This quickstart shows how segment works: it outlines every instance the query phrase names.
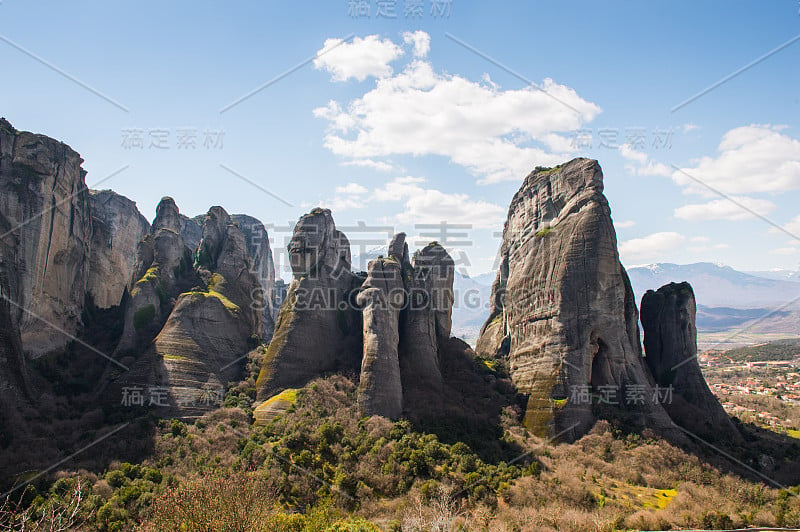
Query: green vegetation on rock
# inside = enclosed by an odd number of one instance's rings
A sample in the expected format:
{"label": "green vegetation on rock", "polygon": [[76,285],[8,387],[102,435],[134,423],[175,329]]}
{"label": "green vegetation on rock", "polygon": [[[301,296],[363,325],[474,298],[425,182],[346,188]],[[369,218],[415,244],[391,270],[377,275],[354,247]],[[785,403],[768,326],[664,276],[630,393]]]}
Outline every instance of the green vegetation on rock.
{"label": "green vegetation on rock", "polygon": [[148,305],[143,307],[135,312],[133,319],[134,328],[138,330],[146,326],[152,322],[154,318],[156,313],[156,308],[152,305]]}

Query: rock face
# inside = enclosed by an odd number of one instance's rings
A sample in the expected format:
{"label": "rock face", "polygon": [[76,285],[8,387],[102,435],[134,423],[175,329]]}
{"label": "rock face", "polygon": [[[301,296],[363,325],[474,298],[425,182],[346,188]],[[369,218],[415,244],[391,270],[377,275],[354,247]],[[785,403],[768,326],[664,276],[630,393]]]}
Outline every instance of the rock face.
{"label": "rock face", "polygon": [[184,241],[184,244],[192,250],[196,250],[202,238],[202,229],[204,218],[204,216],[199,216],[194,218],[190,218],[184,215],[180,215],[181,221],[181,235]]}
{"label": "rock face", "polygon": [[357,369],[360,362],[360,315],[354,311],[353,292],[363,280],[350,272],[350,251],[349,242],[344,234],[337,230],[330,211],[326,209],[315,209],[298,220],[288,247],[293,276],[276,322],[274,335],[267,351],[257,383],[258,399],[262,401],[284,389],[301,387],[310,380],[325,373],[340,369]]}
{"label": "rock face", "polygon": [[425,386],[440,387],[442,378],[439,362],[439,345],[450,338],[453,296],[454,263],[443,247],[436,243],[432,243],[414,254],[413,263],[406,278],[409,302],[404,314],[400,347],[402,371],[406,388],[420,385]]}
{"label": "rock face", "polygon": [[261,320],[261,303],[252,299],[254,295],[258,298],[258,280],[250,271],[250,258],[242,231],[222,207],[212,207],[205,216],[202,233],[195,260],[195,267],[206,288],[182,293],[179,297],[163,328],[153,342],[154,351],[163,364],[162,383],[168,388],[174,413],[185,416],[199,413],[219,406],[225,385],[240,376],[242,364],[237,364],[250,348],[251,337],[260,334]]}
{"label": "rock face", "polygon": [[27,356],[32,358],[63,348],[78,328],[89,275],[89,255],[92,231],[88,189],[85,184],[81,157],[67,145],[45,136],[15,130],[6,120],[0,118],[0,275],[8,283],[3,294],[9,299],[11,320],[21,333],[22,346]]}
{"label": "rock face", "polygon": [[310,380],[328,372],[360,370],[359,404],[365,415],[380,415],[395,419],[403,413],[405,391],[415,388],[441,390],[440,351],[449,344],[453,299],[454,263],[443,247],[433,242],[414,255],[413,265],[410,260],[404,232],[396,235],[389,245],[388,258],[380,257],[370,262],[366,278],[350,272],[350,253],[348,240],[335,226],[329,210],[315,209],[298,221],[288,248],[294,275],[279,313],[274,338],[267,351],[257,385],[259,401],[264,401],[281,390],[300,387]]}
{"label": "rock face", "polygon": [[649,375],[643,363],[638,330],[638,315],[627,275],[619,260],[615,233],[608,203],[603,194],[602,171],[595,160],[576,159],[553,169],[538,169],[529,175],[511,203],[501,246],[502,264],[492,290],[493,307],[477,345],[479,355],[507,357],[512,379],[521,393],[529,395],[524,423],[537,434],[572,440],[583,434],[595,423],[598,408],[611,408],[637,426],[648,426],[671,432],[671,422],[657,398]]}
{"label": "rock face", "polygon": [[656,291],[649,290],[644,294],[641,304],[641,321],[644,333],[645,360],[658,385],[673,389],[673,401],[663,404],[671,418],[679,425],[705,438],[723,438],[729,441],[738,441],[741,436],[719,402],[709,389],[700,369],[697,357],[696,303],[694,293],[689,282],[667,284]]}
{"label": "rock face", "polygon": [[[3,299],[0,303],[0,448],[6,447],[15,436],[24,431],[24,427],[20,414],[20,406],[28,402],[31,396],[29,386],[26,364],[19,332],[12,320],[10,303]],[[0,286],[6,286],[0,279]]]}
{"label": "rock face", "polygon": [[173,199],[166,196],[159,202],[150,232],[137,246],[134,268],[130,283],[130,299],[125,309],[124,328],[120,341],[115,351],[115,355],[121,355],[147,345],[154,338],[170,309],[170,301],[176,294],[176,281],[190,270],[191,256],[189,249],[184,245],[181,235],[181,220],[178,208]]}
{"label": "rock face", "polygon": [[90,191],[90,202],[93,231],[88,284],[87,288],[92,297],[94,304],[101,308],[108,308],[119,304],[132,275],[135,264],[136,250],[140,241],[150,230],[150,224],[137,209],[135,202],[110,190]]}
{"label": "rock face", "polygon": [[263,341],[268,343],[271,339],[274,331],[274,312],[273,303],[274,299],[275,271],[269,236],[263,224],[258,220],[250,216],[239,214],[235,214],[231,216],[232,221],[238,225],[242,232],[250,259],[250,271],[255,276],[260,288],[260,300],[262,304],[260,334]]}
{"label": "rock face", "polygon": [[399,418],[403,408],[403,394],[399,360],[398,356],[400,311],[405,306],[406,296],[402,275],[402,265],[394,258],[385,259],[379,258],[370,262],[367,277],[356,300],[363,310],[363,355],[358,399],[361,410],[367,415],[379,414],[391,418]]}

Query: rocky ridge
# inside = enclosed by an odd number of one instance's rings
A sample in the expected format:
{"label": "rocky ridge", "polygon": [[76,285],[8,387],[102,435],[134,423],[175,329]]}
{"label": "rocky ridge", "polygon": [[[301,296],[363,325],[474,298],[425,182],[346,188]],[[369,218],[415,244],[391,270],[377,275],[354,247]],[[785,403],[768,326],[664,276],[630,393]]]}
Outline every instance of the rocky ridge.
{"label": "rocky ridge", "polygon": [[[37,402],[28,374],[28,359],[63,350],[68,339],[81,332],[85,309],[122,307],[121,333],[113,357],[131,371],[121,372],[110,362],[107,376],[117,402],[123,387],[164,388],[166,415],[191,417],[217,407],[227,384],[242,379],[244,360],[257,344],[267,345],[256,386],[258,401],[266,405],[279,393],[299,388],[318,376],[338,371],[359,376],[358,402],[364,415],[412,416],[447,403],[454,374],[462,387],[488,386],[496,403],[503,394],[502,374],[481,374],[469,346],[451,337],[454,265],[446,250],[435,241],[411,255],[403,232],[394,236],[385,255],[370,261],[366,272],[352,272],[349,240],[336,226],[329,209],[315,209],[299,219],[288,247],[294,277],[275,321],[273,307],[274,270],[267,232],[260,221],[244,215],[231,215],[216,205],[202,217],[186,218],[172,198],[162,198],[151,226],[140,216],[134,203],[110,191],[91,192],[86,189],[80,156],[64,144],[40,135],[16,131],[4,119],[0,124],[0,282],[3,298],[0,302],[0,394],[1,424],[13,423],[27,404]],[[595,160],[577,159],[552,169],[536,168],[511,201],[501,249],[502,263],[492,290],[492,308],[477,345],[479,356],[505,362],[517,391],[525,397],[524,421],[533,432],[573,440],[586,432],[599,417],[616,416],[638,428],[649,427],[679,438],[675,424],[692,431],[723,432],[736,438],[736,430],[705,386],[695,360],[694,297],[685,287],[663,289],[642,300],[646,352],[642,353],[638,312],[628,277],[620,262],[610,208],[603,194],[602,171]],[[673,387],[676,403],[665,404],[658,393],[665,387]],[[610,401],[604,390],[614,391],[617,401]]]}

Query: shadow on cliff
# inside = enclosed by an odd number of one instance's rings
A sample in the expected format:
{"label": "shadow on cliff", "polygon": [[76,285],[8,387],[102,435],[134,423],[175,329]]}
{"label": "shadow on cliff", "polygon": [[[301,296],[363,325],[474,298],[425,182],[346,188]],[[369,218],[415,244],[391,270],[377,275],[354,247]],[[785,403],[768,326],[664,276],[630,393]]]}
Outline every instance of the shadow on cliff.
{"label": "shadow on cliff", "polygon": [[109,362],[98,353],[111,353],[120,337],[123,309],[119,306],[101,310],[88,299],[82,318],[84,326],[77,339],[69,343],[63,351],[44,356],[29,362],[31,388],[36,391],[30,406],[24,414],[24,423],[0,451],[0,491],[5,491],[28,481],[37,487],[44,487],[50,481],[45,473],[58,466],[72,470],[85,469],[91,472],[102,473],[112,461],[138,462],[152,453],[156,419],[147,410],[125,407],[118,401],[98,400],[96,392]]}
{"label": "shadow on cliff", "polygon": [[430,387],[423,383],[404,383],[404,406],[405,414],[413,424],[416,430],[436,434],[441,441],[448,443],[465,442],[487,463],[512,460],[524,452],[522,448],[503,439],[504,429],[504,417],[513,424],[520,415],[517,394],[509,378],[477,357],[469,345],[457,338],[453,337],[441,344],[439,358],[444,383],[441,389]]}
{"label": "shadow on cliff", "polygon": [[[706,459],[721,469],[754,480],[764,482],[776,488],[792,486],[800,484],[800,441],[787,435],[759,427],[751,423],[741,423],[738,419],[733,418],[734,423],[744,438],[744,443],[740,445],[730,445],[725,441],[713,443],[715,449],[703,442],[694,442],[698,449],[693,453]],[[728,453],[727,458],[721,451]]]}

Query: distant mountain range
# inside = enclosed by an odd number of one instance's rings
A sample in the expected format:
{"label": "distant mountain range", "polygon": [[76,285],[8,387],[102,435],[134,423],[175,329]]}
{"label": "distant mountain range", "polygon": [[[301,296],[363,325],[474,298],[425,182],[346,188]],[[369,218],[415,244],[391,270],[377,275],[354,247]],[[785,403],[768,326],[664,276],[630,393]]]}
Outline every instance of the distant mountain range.
{"label": "distant mountain range", "polygon": [[[660,263],[627,268],[638,304],[645,292],[650,289],[656,289],[670,282],[687,281],[693,286],[698,304],[697,326],[700,333],[712,333],[743,329],[753,333],[785,334],[791,336],[800,335],[800,272],[787,270],[776,270],[764,272],[740,272],[728,266],[709,263],[698,263],[683,265],[668,263]],[[469,342],[474,342],[488,314],[491,285],[495,278],[495,273],[490,272],[471,277],[456,274],[454,286],[456,301],[453,311],[453,332]]]}
{"label": "distant mountain range", "polygon": [[794,271],[794,278],[787,272],[782,274],[783,278],[768,277],[741,272],[727,266],[710,263],[698,263],[683,265],[668,263],[649,264],[627,268],[638,302],[648,289],[656,289],[670,282],[687,281],[693,286],[698,304],[707,307],[756,308],[778,308],[795,301],[792,306],[800,307],[800,279]]}

